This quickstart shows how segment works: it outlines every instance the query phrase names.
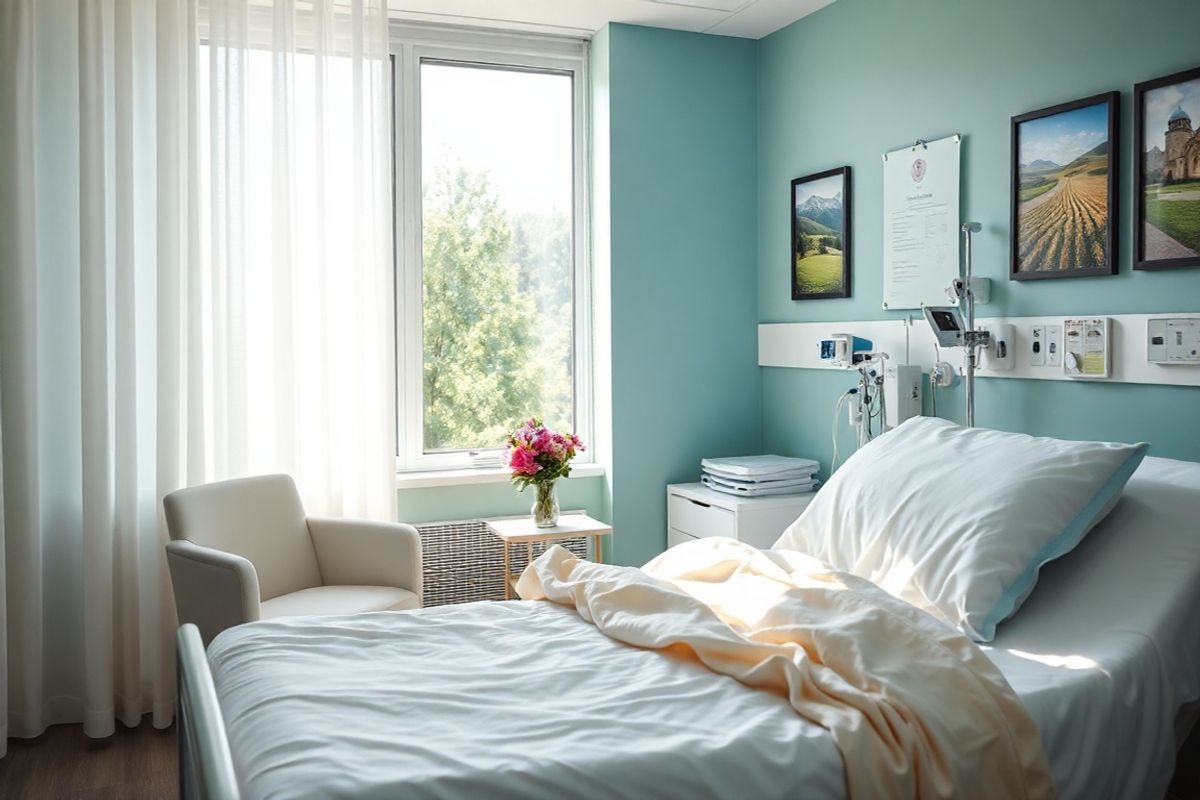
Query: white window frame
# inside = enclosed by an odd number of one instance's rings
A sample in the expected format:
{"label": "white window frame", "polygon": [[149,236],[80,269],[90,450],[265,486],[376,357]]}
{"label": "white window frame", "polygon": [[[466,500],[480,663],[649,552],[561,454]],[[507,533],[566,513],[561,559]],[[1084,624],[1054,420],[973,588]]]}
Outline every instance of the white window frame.
{"label": "white window frame", "polygon": [[[589,222],[589,102],[586,41],[564,37],[479,31],[392,21],[389,29],[393,68],[394,153],[397,397],[397,472],[461,469],[480,466],[495,468],[503,445],[483,450],[425,453],[423,437],[423,341],[421,208],[420,107],[420,65],[423,60],[472,63],[508,68],[568,73],[572,76],[574,197],[573,220],[573,366],[575,433],[590,444],[593,430],[592,315]],[[576,463],[591,463],[590,449],[577,457]]]}

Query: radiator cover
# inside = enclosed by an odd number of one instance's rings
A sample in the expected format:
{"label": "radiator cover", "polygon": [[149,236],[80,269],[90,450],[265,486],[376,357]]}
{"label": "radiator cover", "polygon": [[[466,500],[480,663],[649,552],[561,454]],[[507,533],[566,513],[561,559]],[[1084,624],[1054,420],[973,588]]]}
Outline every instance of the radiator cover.
{"label": "radiator cover", "polygon": [[[487,600],[504,600],[503,552],[500,540],[490,532],[482,520],[428,523],[415,525],[422,540],[424,594],[423,606],[427,607]],[[534,543],[533,558],[541,554],[548,545],[559,544],[581,558],[588,557],[588,540],[585,536],[545,543]],[[527,565],[527,549],[525,545],[513,545],[510,550],[511,568],[516,575]]]}

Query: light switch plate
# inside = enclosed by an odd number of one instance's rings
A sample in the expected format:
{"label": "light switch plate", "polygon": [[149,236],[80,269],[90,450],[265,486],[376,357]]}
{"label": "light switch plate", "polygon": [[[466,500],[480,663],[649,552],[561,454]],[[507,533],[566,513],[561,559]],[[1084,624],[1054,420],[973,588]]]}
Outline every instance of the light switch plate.
{"label": "light switch plate", "polygon": [[1048,325],[1046,328],[1046,357],[1048,366],[1062,366],[1062,325]]}

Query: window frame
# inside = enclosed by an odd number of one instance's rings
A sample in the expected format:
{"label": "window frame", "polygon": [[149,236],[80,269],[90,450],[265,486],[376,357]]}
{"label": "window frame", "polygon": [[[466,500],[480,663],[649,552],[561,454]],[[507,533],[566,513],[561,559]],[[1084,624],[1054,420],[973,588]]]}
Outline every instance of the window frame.
{"label": "window frame", "polygon": [[[389,32],[393,82],[393,136],[394,254],[396,329],[397,469],[398,473],[500,466],[503,447],[432,453],[424,452],[423,413],[423,314],[422,209],[420,67],[423,61],[475,64],[494,68],[570,74],[572,81],[573,127],[573,258],[572,281],[573,330],[572,343],[575,433],[590,444],[593,430],[592,311],[589,217],[589,102],[586,41],[564,37],[478,31],[392,21]],[[577,456],[576,463],[591,463],[590,449]]]}

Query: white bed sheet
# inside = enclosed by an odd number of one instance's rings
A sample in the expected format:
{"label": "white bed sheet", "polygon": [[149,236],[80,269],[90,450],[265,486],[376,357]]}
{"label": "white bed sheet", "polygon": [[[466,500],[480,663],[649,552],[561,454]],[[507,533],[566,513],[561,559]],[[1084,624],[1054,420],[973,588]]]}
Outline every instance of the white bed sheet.
{"label": "white bed sheet", "polygon": [[[522,797],[778,797],[843,798],[842,760],[827,732],[799,718],[782,699],[748,688],[696,665],[615,643],[568,610],[543,603],[487,603],[410,612],[268,621],[235,628],[220,636],[208,650],[239,776],[248,797]],[[988,651],[1038,722],[1059,789],[1065,798],[1136,798],[1161,796],[1170,778],[1175,748],[1174,713],[1200,693],[1200,465],[1149,458],[1134,476],[1116,509],[1075,552],[1045,568],[1037,588],[1015,618],[1003,624]]]}
{"label": "white bed sheet", "polygon": [[986,652],[1001,669],[1037,722],[1062,798],[1161,798],[1170,782],[1178,743],[1174,721],[1179,709],[1200,699],[1200,464],[1148,457],[1131,479],[1114,511],[1072,553],[1046,566],[1031,597],[1014,618],[1002,624]]}
{"label": "white bed sheet", "polygon": [[338,617],[264,621],[231,629],[214,640],[209,653],[239,779],[247,798],[738,798],[843,798],[843,762],[827,731],[803,720],[779,697],[751,689],[698,665],[611,641],[570,609],[545,603],[508,602]]}

